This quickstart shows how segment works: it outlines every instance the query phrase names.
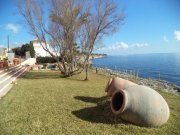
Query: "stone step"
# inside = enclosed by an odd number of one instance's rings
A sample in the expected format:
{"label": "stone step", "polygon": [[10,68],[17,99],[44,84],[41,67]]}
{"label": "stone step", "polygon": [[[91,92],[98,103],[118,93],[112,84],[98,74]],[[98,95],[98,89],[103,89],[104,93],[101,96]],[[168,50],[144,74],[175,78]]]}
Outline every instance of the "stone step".
{"label": "stone step", "polygon": [[23,66],[18,66],[16,67],[15,67],[3,72],[0,74],[0,81],[2,77],[3,78],[5,76],[13,74],[13,72],[14,72]]}
{"label": "stone step", "polygon": [[23,67],[18,70],[13,74],[2,81],[1,80],[0,87],[0,98],[6,94],[10,89],[11,85],[12,87],[12,82],[14,81],[19,77],[25,73],[29,68],[27,67]]}
{"label": "stone step", "polygon": [[22,65],[16,65],[18,66],[9,67],[9,69],[6,69],[0,70],[0,75],[1,75],[14,69],[19,67],[20,66]]}
{"label": "stone step", "polygon": [[5,75],[6,76],[1,77],[0,80],[0,84],[14,75],[20,72],[22,71],[20,70],[22,70],[26,67],[20,67],[15,70],[12,70],[14,71],[10,73]]}

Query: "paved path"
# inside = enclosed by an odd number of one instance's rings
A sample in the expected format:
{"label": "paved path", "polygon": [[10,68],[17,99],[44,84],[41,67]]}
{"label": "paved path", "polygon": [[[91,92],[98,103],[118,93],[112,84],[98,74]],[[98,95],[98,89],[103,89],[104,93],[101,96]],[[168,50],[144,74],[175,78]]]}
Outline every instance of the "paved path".
{"label": "paved path", "polygon": [[11,83],[14,81],[19,77],[23,75],[28,69],[28,67],[26,66],[22,66],[18,65],[20,66],[13,67],[8,70],[1,70],[0,73],[0,98],[2,97],[9,91],[13,84]]}

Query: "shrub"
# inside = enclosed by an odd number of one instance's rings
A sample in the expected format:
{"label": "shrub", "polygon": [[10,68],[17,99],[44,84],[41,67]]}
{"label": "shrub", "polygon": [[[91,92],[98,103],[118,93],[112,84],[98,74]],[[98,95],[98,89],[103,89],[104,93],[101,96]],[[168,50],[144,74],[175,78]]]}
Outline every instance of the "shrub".
{"label": "shrub", "polygon": [[[48,56],[44,57],[37,57],[36,60],[37,63],[54,63],[58,61],[56,59],[52,57],[46,57]],[[60,59],[60,58],[59,57],[59,59]]]}

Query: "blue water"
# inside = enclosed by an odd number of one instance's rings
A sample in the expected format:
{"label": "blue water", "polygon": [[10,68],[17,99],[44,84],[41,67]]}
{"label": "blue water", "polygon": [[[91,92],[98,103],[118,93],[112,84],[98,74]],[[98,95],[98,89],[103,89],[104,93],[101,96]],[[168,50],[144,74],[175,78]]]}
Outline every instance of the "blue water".
{"label": "blue water", "polygon": [[93,60],[93,66],[98,67],[110,68],[110,69],[114,70],[130,72],[135,72],[139,71],[138,74],[140,77],[158,79],[159,77],[159,73],[158,73],[160,70],[160,79],[163,80],[164,80],[177,85],[180,86],[180,53],[178,54],[168,53],[170,54],[143,54],[137,55],[117,56],[109,56],[102,58]]}

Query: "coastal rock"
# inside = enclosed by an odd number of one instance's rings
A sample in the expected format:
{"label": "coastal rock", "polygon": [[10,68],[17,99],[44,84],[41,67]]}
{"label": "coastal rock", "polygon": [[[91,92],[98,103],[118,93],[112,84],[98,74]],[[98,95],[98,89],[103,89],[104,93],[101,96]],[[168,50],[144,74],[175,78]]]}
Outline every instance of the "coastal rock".
{"label": "coastal rock", "polygon": [[[129,80],[135,80],[137,84],[141,85],[148,86],[156,90],[161,91],[168,92],[178,95],[180,94],[180,87],[170,83],[163,80],[156,80],[143,78],[137,77],[134,76],[124,72],[119,72],[121,71],[117,72],[116,70],[116,72],[110,69],[106,68],[99,68],[97,69],[104,72],[99,72],[97,73],[100,74],[104,74],[108,75],[113,78],[114,77],[116,76],[117,77],[123,78]],[[109,72],[110,71],[112,72]]]}

